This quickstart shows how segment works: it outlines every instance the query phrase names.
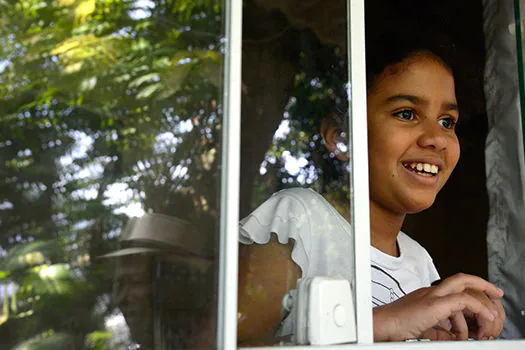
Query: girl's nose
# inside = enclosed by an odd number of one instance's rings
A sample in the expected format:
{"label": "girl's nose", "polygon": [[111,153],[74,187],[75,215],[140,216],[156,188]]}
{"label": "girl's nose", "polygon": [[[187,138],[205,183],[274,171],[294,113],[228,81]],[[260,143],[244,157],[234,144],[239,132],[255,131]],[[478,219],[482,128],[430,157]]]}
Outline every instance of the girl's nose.
{"label": "girl's nose", "polygon": [[421,134],[418,139],[418,145],[423,148],[427,148],[432,149],[439,151],[445,150],[447,147],[449,139],[444,131],[442,126],[438,124],[435,120],[433,121],[427,120],[422,126],[422,130]]}

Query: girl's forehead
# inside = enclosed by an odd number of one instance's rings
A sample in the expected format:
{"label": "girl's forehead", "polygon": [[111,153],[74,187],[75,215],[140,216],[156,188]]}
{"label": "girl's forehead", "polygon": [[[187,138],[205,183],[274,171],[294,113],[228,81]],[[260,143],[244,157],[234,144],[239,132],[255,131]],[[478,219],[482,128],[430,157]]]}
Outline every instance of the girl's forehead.
{"label": "girl's forehead", "polygon": [[433,92],[438,95],[443,95],[449,98],[455,98],[454,80],[450,69],[443,64],[439,59],[426,55],[418,55],[413,57],[409,57],[401,62],[387,67],[376,79],[371,89],[369,89],[369,95],[381,94],[397,90],[404,90],[426,92],[428,93]]}

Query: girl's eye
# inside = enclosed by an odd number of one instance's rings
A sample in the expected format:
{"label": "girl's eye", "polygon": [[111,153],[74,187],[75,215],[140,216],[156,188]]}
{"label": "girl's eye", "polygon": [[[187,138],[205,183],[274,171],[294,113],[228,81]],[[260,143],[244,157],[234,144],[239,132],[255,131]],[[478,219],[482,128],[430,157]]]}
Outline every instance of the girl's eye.
{"label": "girl's eye", "polygon": [[411,120],[415,119],[415,116],[413,111],[411,110],[404,110],[394,113],[394,116],[396,116],[404,120],[410,121]]}
{"label": "girl's eye", "polygon": [[453,118],[447,117],[449,118],[445,118],[441,119],[438,121],[440,125],[447,129],[453,129],[455,128],[456,122]]}

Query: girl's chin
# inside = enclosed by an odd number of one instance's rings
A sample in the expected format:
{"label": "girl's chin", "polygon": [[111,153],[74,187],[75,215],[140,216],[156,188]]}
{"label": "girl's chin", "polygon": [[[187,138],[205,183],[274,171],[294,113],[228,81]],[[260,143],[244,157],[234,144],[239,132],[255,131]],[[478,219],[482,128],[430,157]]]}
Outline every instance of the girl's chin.
{"label": "girl's chin", "polygon": [[417,201],[410,201],[412,202],[406,204],[405,209],[405,213],[408,214],[413,214],[421,212],[431,207],[435,201],[435,197],[431,198],[427,199],[429,200],[422,201],[420,197]]}
{"label": "girl's chin", "polygon": [[374,204],[393,213],[402,214],[413,214],[421,212],[427,209],[432,206],[435,200],[435,196],[406,196],[398,197],[392,201],[392,199],[385,201],[378,201],[371,197],[371,203],[376,203]]}

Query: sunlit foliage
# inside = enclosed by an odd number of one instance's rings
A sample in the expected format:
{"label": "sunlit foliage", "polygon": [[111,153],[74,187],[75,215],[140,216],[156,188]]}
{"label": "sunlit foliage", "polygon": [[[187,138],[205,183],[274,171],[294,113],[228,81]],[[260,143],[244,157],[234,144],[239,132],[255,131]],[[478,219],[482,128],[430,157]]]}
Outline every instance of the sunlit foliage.
{"label": "sunlit foliage", "polygon": [[223,53],[221,7],[219,2],[208,0],[169,1],[68,0],[48,1],[21,0],[0,2],[0,161],[0,245],[2,249],[0,264],[0,283],[3,310],[0,315],[2,347],[22,343],[20,350],[48,344],[48,348],[108,348],[110,335],[104,328],[104,321],[113,308],[103,296],[111,292],[111,264],[97,257],[117,247],[116,237],[128,216],[150,210],[200,222],[209,222],[203,229],[213,228],[216,204],[214,185],[217,163],[217,143],[222,110],[220,101]]}

